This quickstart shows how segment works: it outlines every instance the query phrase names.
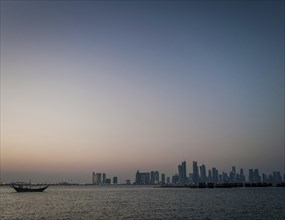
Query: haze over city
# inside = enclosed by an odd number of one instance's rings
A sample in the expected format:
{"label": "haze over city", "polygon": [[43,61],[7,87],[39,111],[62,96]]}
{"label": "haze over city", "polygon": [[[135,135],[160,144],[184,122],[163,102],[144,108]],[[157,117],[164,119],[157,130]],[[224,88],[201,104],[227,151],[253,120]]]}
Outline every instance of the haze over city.
{"label": "haze over city", "polygon": [[191,164],[193,160],[228,172],[233,165],[239,168],[259,168],[261,172],[270,173],[275,169],[283,173],[284,139],[284,1],[241,2],[209,1],[152,2],[78,1],[10,1],[1,1],[1,180],[6,182],[32,179],[36,181],[51,182],[71,180],[77,182],[91,182],[91,172],[104,172],[111,176],[118,176],[121,182],[128,178],[134,181],[136,170],[157,170],[170,176],[177,172],[177,164],[184,160]]}

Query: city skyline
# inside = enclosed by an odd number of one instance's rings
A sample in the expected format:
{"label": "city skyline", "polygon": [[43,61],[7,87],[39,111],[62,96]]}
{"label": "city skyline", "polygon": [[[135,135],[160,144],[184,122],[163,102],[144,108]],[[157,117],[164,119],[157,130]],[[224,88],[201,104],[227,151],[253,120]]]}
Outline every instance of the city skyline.
{"label": "city skyline", "polygon": [[[252,168],[258,167],[265,174],[277,170],[284,172],[284,21],[284,1],[229,1],[177,1],[137,1],[133,2],[99,1],[1,1],[1,153],[0,157],[1,181],[33,180],[51,182],[71,179],[75,182],[90,182],[90,173],[98,170],[123,179],[130,179],[137,170],[158,170],[166,174],[174,174],[178,170],[177,161],[199,161],[226,172],[234,163],[237,167]],[[185,182],[185,169],[181,163],[180,172],[184,176],[179,182]],[[205,176],[205,170],[199,166],[197,171]]]}
{"label": "city skyline", "polygon": [[[135,174],[128,176],[117,176],[114,172],[108,173],[101,171],[92,171],[91,180],[89,176],[82,179],[74,178],[74,176],[70,176],[66,179],[57,179],[57,181],[43,181],[39,183],[54,184],[86,184],[99,185],[124,184],[131,185],[129,184],[142,185],[159,185],[168,184],[183,185],[192,184],[197,185],[200,183],[231,183],[235,182],[240,183],[270,183],[268,182],[274,183],[273,179],[278,179],[278,183],[285,182],[285,172],[281,171],[281,169],[273,170],[267,173],[257,167],[251,168],[238,167],[234,165],[225,170],[215,166],[207,166],[204,162],[199,164],[198,161],[192,161],[192,168],[187,166],[187,162],[184,160],[179,164],[174,172],[163,171],[152,168],[148,170],[137,169]],[[14,182],[19,182],[19,177],[17,180],[0,182],[0,184],[8,184]],[[28,181],[25,179],[21,179],[21,181]],[[83,181],[84,179],[88,181]]]}
{"label": "city skyline", "polygon": [[[242,184],[247,183],[265,183],[278,184],[285,181],[285,172],[283,173],[278,170],[273,171],[269,173],[265,173],[259,170],[259,168],[249,168],[247,173],[243,167],[239,167],[238,171],[236,166],[232,165],[230,171],[219,170],[216,166],[207,169],[205,164],[203,163],[199,165],[197,161],[192,161],[192,169],[187,168],[191,171],[186,174],[187,166],[186,161],[182,161],[178,166],[177,172],[170,175],[166,175],[165,173],[161,173],[161,179],[159,178],[160,172],[156,170],[148,172],[144,171],[142,172],[137,170],[134,183],[136,185],[165,185],[163,184],[172,185],[196,185],[210,183],[214,184],[231,183],[238,183]],[[157,178],[151,174],[156,173]]]}

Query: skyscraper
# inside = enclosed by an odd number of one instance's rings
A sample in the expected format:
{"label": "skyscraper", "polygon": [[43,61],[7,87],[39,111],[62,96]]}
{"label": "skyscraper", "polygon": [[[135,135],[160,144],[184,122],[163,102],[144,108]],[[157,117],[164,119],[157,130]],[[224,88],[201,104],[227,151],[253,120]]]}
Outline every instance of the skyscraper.
{"label": "skyscraper", "polygon": [[242,168],[240,170],[240,176],[243,176],[244,174],[244,172]]}
{"label": "skyscraper", "polygon": [[100,173],[96,173],[97,182],[97,186],[98,185],[102,184],[102,174]]}
{"label": "skyscraper", "polygon": [[136,175],[136,179],[135,183],[138,185],[146,185],[151,184],[150,173],[146,172],[141,172],[137,171]]}
{"label": "skyscraper", "polygon": [[200,166],[200,181],[199,182],[205,183],[206,181],[206,167],[204,164]]}
{"label": "skyscraper", "polygon": [[280,172],[278,171],[274,171],[273,174],[273,182],[272,180],[273,184],[278,184],[282,182],[282,177]]}
{"label": "skyscraper", "polygon": [[150,176],[150,180],[151,184],[155,184],[155,172],[153,171],[151,171]]}
{"label": "skyscraper", "polygon": [[213,183],[212,177],[212,173],[210,169],[208,171],[208,176],[207,181],[211,183],[212,181]]}
{"label": "skyscraper", "polygon": [[178,180],[179,184],[186,184],[187,177],[186,174],[186,162],[184,161],[179,165],[178,166],[179,182]]}
{"label": "skyscraper", "polygon": [[264,183],[268,183],[267,175],[266,174],[262,174],[262,182]]}
{"label": "skyscraper", "polygon": [[236,173],[236,167],[234,166],[232,166],[232,171],[235,176]]}
{"label": "skyscraper", "polygon": [[92,172],[92,184],[95,184],[96,180],[96,177],[95,172]]}
{"label": "skyscraper", "polygon": [[236,172],[236,167],[234,166],[232,166],[232,171],[230,173],[230,182],[233,182],[231,183],[236,182],[236,175],[237,177]]}
{"label": "skyscraper", "polygon": [[183,173],[182,169],[182,165],[180,165],[182,164],[178,165],[178,183],[181,184],[182,184],[183,180],[182,181],[183,177],[182,171]]}
{"label": "skyscraper", "polygon": [[116,177],[113,177],[113,184],[118,184],[118,177],[114,176]]}
{"label": "skyscraper", "polygon": [[92,175],[92,184],[96,185],[100,185],[101,183],[101,173],[97,173],[93,172]]}
{"label": "skyscraper", "polygon": [[245,177],[243,169],[241,167],[240,172],[240,178],[239,182],[244,183],[245,181]]}
{"label": "skyscraper", "polygon": [[159,184],[159,171],[155,170],[157,171],[151,171],[150,176],[150,183],[153,184]]}
{"label": "skyscraper", "polygon": [[170,184],[170,177],[167,177],[166,179],[166,183],[169,184]]}
{"label": "skyscraper", "polygon": [[254,169],[254,174],[253,172],[254,177],[252,178],[254,178],[254,182],[256,183],[260,183],[261,182],[261,178],[259,174],[259,170],[258,169]]}
{"label": "skyscraper", "polygon": [[165,180],[165,174],[163,172],[161,175],[161,184],[165,184],[166,183]]}
{"label": "skyscraper", "polygon": [[193,180],[194,184],[198,184],[199,178],[199,173],[198,168],[197,161],[193,161]]}
{"label": "skyscraper", "polygon": [[230,178],[229,177],[227,173],[226,172],[222,172],[222,182],[227,183],[228,183]]}
{"label": "skyscraper", "polygon": [[214,166],[212,169],[212,175],[213,183],[218,183],[219,181],[219,176],[218,171]]}
{"label": "skyscraper", "polygon": [[172,184],[178,184],[179,178],[178,174],[176,174],[172,176]]}
{"label": "skyscraper", "polygon": [[182,164],[182,168],[183,180],[183,184],[185,184],[187,180],[187,174],[186,165],[186,161],[183,161]]}
{"label": "skyscraper", "polygon": [[103,177],[102,182],[104,185],[106,182],[106,173],[103,173]]}
{"label": "skyscraper", "polygon": [[249,169],[249,179],[248,177],[249,183],[253,183],[254,182],[254,178],[253,169]]}
{"label": "skyscraper", "polygon": [[155,184],[159,184],[159,171],[156,170],[154,173],[154,182]]}

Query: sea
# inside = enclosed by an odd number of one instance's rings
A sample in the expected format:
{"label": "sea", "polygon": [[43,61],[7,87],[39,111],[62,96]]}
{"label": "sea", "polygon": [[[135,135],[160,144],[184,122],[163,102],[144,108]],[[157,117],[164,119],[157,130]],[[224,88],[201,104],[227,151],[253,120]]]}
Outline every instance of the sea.
{"label": "sea", "polygon": [[19,219],[28,220],[32,219],[63,220],[92,220],[133,219],[138,220],[159,219],[163,220],[184,219],[250,219],[248,220],[256,219],[285,220],[285,188],[267,187],[269,188],[243,188],[209,189],[171,188],[163,188],[148,186],[88,186],[81,185],[77,186],[50,186],[44,192],[16,193],[12,187],[0,187],[0,220],[14,220]]}

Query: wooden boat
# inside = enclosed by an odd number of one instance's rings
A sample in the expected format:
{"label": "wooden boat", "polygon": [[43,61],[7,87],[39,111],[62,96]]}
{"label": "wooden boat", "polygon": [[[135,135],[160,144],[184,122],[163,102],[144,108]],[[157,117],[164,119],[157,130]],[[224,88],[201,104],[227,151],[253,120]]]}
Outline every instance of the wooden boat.
{"label": "wooden boat", "polygon": [[42,192],[46,189],[47,189],[49,185],[42,187],[32,188],[31,185],[27,186],[23,185],[24,184],[21,184],[17,185],[12,185],[11,187],[15,189],[17,193],[18,192]]}

